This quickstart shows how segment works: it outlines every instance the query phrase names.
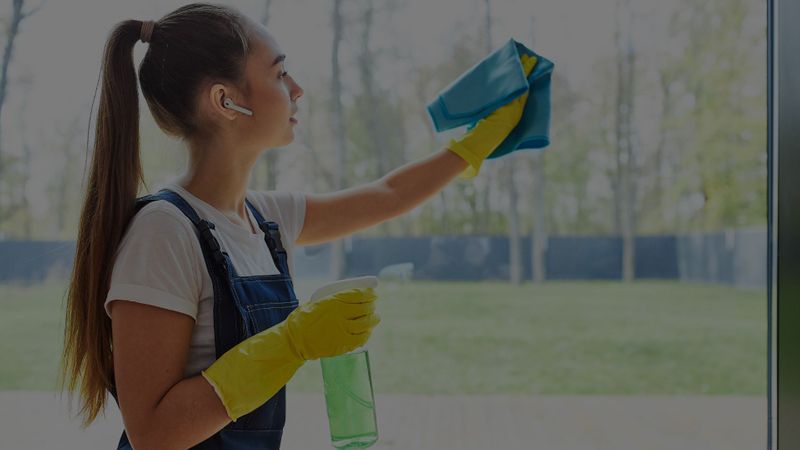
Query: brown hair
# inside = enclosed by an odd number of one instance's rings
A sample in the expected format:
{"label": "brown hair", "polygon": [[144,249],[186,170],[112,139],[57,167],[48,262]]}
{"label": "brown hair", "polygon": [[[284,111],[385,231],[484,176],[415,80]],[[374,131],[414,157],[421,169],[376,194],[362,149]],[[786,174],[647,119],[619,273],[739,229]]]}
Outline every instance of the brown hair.
{"label": "brown hair", "polygon": [[[75,257],[67,297],[63,352],[61,358],[60,385],[62,392],[67,384],[71,396],[79,383],[83,427],[90,425],[105,406],[107,391],[114,387],[111,322],[103,307],[108,291],[116,250],[133,215],[140,184],[144,184],[139,149],[139,104],[132,49],[140,37],[142,20],[127,20],[116,24],[107,39],[101,73],[102,87],[95,132],[94,152],[80,218]],[[214,132],[214,128],[197,115],[196,95],[206,82],[222,81],[235,84],[247,92],[244,76],[245,60],[250,51],[247,19],[236,10],[222,5],[197,3],[183,6],[156,21],[147,51],[140,64],[138,76],[143,95],[157,124],[165,133],[186,140],[200,139]]]}

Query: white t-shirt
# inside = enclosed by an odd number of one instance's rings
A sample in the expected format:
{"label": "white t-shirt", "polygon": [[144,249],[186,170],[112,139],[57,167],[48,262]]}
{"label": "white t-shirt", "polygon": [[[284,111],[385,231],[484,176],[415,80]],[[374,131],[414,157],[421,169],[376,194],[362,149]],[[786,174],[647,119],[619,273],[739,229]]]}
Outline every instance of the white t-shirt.
{"label": "white t-shirt", "polygon": [[[213,287],[193,224],[180,210],[168,201],[154,201],[144,206],[133,218],[117,250],[108,293],[104,306],[110,318],[110,303],[115,300],[128,300],[172,310],[189,315],[195,320],[184,376],[196,375],[216,360],[213,323]],[[230,258],[239,276],[275,274],[279,273],[264,240],[264,236],[250,210],[246,208],[257,234],[253,234],[251,227],[237,224],[220,211],[196,197],[173,181],[158,187],[154,192],[166,187],[176,192],[192,206],[200,218],[213,222],[216,228],[211,231]],[[305,195],[300,192],[256,191],[248,189],[246,196],[266,220],[278,223],[282,242],[287,252],[290,274],[294,274],[293,257],[294,243],[302,230],[305,214]]]}

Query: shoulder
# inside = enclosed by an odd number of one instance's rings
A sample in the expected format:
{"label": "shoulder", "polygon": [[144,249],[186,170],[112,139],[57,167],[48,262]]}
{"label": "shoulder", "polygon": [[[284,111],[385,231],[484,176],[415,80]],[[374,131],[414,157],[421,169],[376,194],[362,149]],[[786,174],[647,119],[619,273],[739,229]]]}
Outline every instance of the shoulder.
{"label": "shoulder", "polygon": [[126,228],[120,244],[120,250],[127,247],[136,247],[159,248],[161,252],[170,252],[190,254],[197,256],[202,256],[193,223],[178,208],[166,201],[154,201],[142,207],[131,219]]}
{"label": "shoulder", "polygon": [[170,203],[162,200],[150,202],[141,208],[132,218],[128,226],[129,232],[137,232],[151,234],[162,234],[183,235],[188,233],[191,236],[194,232],[192,223],[180,210]]}
{"label": "shoulder", "polygon": [[305,193],[298,191],[268,191],[248,190],[248,197],[263,216],[265,220],[276,222],[286,235],[290,237],[292,241],[296,240],[302,228],[305,217],[306,205],[306,200]]}
{"label": "shoulder", "polygon": [[270,191],[248,190],[248,196],[254,203],[256,207],[262,206],[270,211],[279,212],[305,205],[305,193],[298,191]]}
{"label": "shoulder", "polygon": [[129,264],[150,266],[145,270],[163,270],[167,266],[186,266],[195,269],[199,268],[203,259],[202,251],[192,222],[179,210],[170,203],[165,201],[155,201],[144,206],[137,212],[128,224],[118,248],[115,262],[124,265]]}

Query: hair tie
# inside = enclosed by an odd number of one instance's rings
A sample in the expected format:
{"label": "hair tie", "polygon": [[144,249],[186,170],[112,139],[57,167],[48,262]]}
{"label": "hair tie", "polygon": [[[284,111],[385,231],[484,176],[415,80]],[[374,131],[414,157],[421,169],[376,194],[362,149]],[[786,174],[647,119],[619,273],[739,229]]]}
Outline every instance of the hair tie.
{"label": "hair tie", "polygon": [[155,26],[155,21],[150,20],[146,21],[142,21],[141,29],[140,34],[140,40],[145,43],[149,42],[153,31]]}

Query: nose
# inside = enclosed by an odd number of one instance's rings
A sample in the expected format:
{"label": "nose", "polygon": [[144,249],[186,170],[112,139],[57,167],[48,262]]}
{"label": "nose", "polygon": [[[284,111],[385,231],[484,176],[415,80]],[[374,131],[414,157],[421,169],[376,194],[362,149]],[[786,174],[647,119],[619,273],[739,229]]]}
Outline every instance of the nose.
{"label": "nose", "polygon": [[289,77],[291,81],[290,94],[292,101],[296,101],[299,98],[304,94],[304,90],[297,84],[293,77],[289,76]]}

